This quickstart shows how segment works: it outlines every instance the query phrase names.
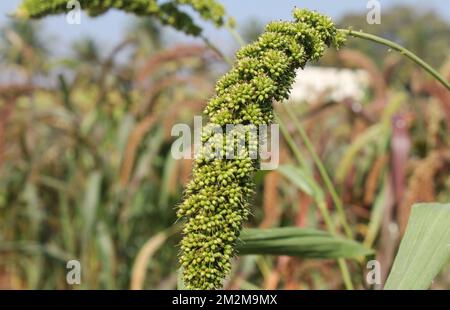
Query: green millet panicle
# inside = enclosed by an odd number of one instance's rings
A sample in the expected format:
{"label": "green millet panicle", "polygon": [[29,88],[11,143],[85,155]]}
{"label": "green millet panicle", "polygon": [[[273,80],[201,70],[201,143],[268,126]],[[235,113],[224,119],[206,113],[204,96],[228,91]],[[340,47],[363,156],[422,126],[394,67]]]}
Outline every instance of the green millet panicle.
{"label": "green millet panicle", "polygon": [[[197,35],[201,33],[201,28],[195,24],[190,16],[178,8],[181,5],[189,6],[194,10],[198,12],[203,19],[213,22],[217,26],[223,25],[223,20],[225,13],[224,7],[219,3],[214,0],[173,0],[164,2],[155,0],[78,0],[82,9],[87,11],[90,16],[97,16],[106,12],[110,9],[116,9],[142,16],[153,16],[165,25],[169,25],[177,29],[193,35]],[[74,8],[67,8],[68,0],[24,0],[16,13],[19,17],[32,18],[39,18],[47,15],[64,13],[69,11]]]}
{"label": "green millet panicle", "polygon": [[[180,261],[183,267],[183,279],[188,289],[214,289],[221,288],[224,279],[230,271],[235,244],[243,224],[249,214],[249,203],[254,187],[252,176],[259,167],[259,159],[249,155],[258,150],[258,142],[247,142],[247,150],[241,150],[238,158],[228,159],[222,156],[233,152],[233,143],[231,148],[213,131],[203,129],[202,142],[209,146],[202,148],[195,160],[192,179],[187,186],[184,200],[179,207],[178,214],[185,222],[181,244],[181,252]],[[288,98],[290,89],[295,77],[296,69],[303,68],[307,61],[320,58],[328,45],[338,48],[344,43],[344,36],[337,32],[330,18],[308,10],[294,9],[294,22],[273,22],[267,25],[265,32],[253,43],[238,50],[235,66],[216,83],[216,96],[210,100],[204,112],[209,119],[206,129],[216,126],[225,128],[227,124],[242,125],[230,133],[242,139],[247,138],[246,129],[253,125],[270,125],[273,120],[272,102]],[[222,155],[217,159],[212,152]]]}

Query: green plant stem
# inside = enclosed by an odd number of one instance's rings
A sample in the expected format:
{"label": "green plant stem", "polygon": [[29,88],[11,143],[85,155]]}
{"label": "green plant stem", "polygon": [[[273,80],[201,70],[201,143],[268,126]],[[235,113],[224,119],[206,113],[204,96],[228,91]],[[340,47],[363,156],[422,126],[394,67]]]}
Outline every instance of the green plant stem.
{"label": "green plant stem", "polygon": [[[282,132],[283,136],[294,154],[294,155],[301,167],[309,168],[300,153],[293,139],[289,133],[285,125],[281,119],[275,114],[275,120],[279,125]],[[333,224],[333,222],[325,201],[321,199],[317,199],[316,203],[317,203],[318,208],[321,213],[327,227],[327,229],[331,234],[336,235],[336,230]]]}
{"label": "green plant stem", "polygon": [[239,45],[239,46],[243,46],[247,44],[245,42],[241,35],[237,32],[235,28],[230,26],[227,23],[226,28],[230,33]]}
{"label": "green plant stem", "polygon": [[[300,165],[301,166],[307,168],[306,163],[300,153],[293,139],[289,133],[285,125],[281,119],[275,114],[275,120],[279,125],[284,138],[293,152],[295,157]],[[324,200],[316,202],[323,218],[328,231],[333,235],[337,235],[336,230],[334,226],[328,209]],[[337,259],[338,265],[341,272],[345,287],[349,290],[353,290],[354,289],[353,285],[347,265],[345,259],[339,258],[341,259]]]}
{"label": "green plant stem", "polygon": [[347,290],[353,290],[354,288],[351,278],[350,273],[346,264],[345,259],[341,258],[337,259],[339,267],[340,268],[344,284]]}
{"label": "green plant stem", "polygon": [[206,37],[202,35],[200,36],[204,43],[215,52],[231,67],[233,67],[233,61],[227,56],[221,52],[219,48],[215,45]]}
{"label": "green plant stem", "polygon": [[305,162],[292,137],[289,133],[289,132],[282,120],[277,116],[279,115],[275,115],[275,120],[279,125],[284,138],[291,149],[295,158],[296,158],[300,165],[306,168],[308,167]]}
{"label": "green plant stem", "polygon": [[419,57],[412,52],[398,44],[389,40],[371,34],[365,33],[361,31],[356,31],[349,29],[339,29],[337,30],[347,35],[372,41],[389,47],[400,52],[400,53],[408,58],[423,68],[437,80],[446,88],[450,91],[450,83],[438,72],[428,64]]}
{"label": "green plant stem", "polygon": [[292,111],[288,106],[284,106],[299,133],[313,160],[318,169],[321,176],[331,196],[334,203],[344,231],[348,238],[353,239],[353,234],[347,221],[344,210],[343,205],[331,180],[331,179],[322,162],[318,156],[311,142],[302,126],[296,121],[294,115]]}

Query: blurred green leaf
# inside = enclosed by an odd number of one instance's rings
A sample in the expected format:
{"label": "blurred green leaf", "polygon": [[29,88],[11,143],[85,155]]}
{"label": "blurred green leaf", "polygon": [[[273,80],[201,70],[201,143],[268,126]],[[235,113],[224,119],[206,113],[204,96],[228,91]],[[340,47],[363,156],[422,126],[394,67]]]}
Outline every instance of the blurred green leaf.
{"label": "blurred green leaf", "polygon": [[379,141],[380,137],[384,136],[386,131],[383,124],[376,124],[371,127],[359,135],[353,142],[346,150],[340,162],[337,166],[336,173],[336,179],[341,183],[343,182],[353,164],[355,163],[355,158],[361,150],[369,146],[374,142]]}
{"label": "blurred green leaf", "polygon": [[170,152],[166,157],[163,169],[159,200],[158,202],[158,206],[159,208],[163,208],[168,207],[169,203],[169,192],[171,185],[171,176],[173,172],[176,167],[176,162],[174,158]]}
{"label": "blurred green leaf", "polygon": [[102,283],[104,288],[109,289],[114,289],[115,283],[115,269],[116,261],[114,244],[111,236],[108,230],[107,226],[104,222],[100,222],[97,227],[97,239],[99,254],[101,261],[100,279]]}
{"label": "blurred green leaf", "polygon": [[386,205],[388,185],[387,177],[384,177],[383,184],[381,189],[376,198],[372,207],[372,210],[369,222],[368,224],[366,236],[363,244],[368,247],[371,247],[374,243],[380,229],[382,223],[382,219]]}
{"label": "blurred green leaf", "polygon": [[385,285],[385,289],[425,289],[429,288],[433,280],[443,267],[450,259],[450,204],[428,203],[420,203],[413,206],[405,234],[401,243],[395,260],[389,276]]}
{"label": "blurred green leaf", "polygon": [[367,248],[357,242],[338,237],[333,236],[328,233],[319,230],[298,228],[294,227],[286,227],[282,228],[262,229],[244,229],[240,236],[241,240],[238,244],[238,253],[241,255],[255,254],[266,255],[281,255],[298,256],[306,258],[356,258],[373,254],[373,250]]}
{"label": "blurred green leaf", "polygon": [[36,242],[32,241],[28,241],[24,240],[25,241],[5,242],[0,242],[0,253],[5,252],[12,252],[14,251],[23,252],[27,254],[40,254],[45,255],[61,262],[66,262],[71,259],[72,259],[70,255],[54,244],[40,244]]}
{"label": "blurred green leaf", "polygon": [[307,194],[314,197],[318,200],[323,200],[324,195],[322,190],[315,180],[312,179],[309,174],[305,169],[301,168],[291,165],[281,165],[277,170],[285,177],[289,180],[301,190]]}
{"label": "blurred green leaf", "polygon": [[82,208],[83,218],[85,226],[84,236],[88,237],[92,231],[95,222],[98,204],[99,204],[100,190],[101,180],[101,176],[100,172],[96,171],[89,176],[86,186],[84,200]]}

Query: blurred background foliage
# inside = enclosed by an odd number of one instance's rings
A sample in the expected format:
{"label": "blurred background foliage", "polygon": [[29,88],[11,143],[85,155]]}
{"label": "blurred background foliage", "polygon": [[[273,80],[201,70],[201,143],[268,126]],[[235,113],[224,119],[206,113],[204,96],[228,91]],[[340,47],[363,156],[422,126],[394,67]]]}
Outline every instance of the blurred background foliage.
{"label": "blurred background foliage", "polygon": [[[22,289],[80,289],[175,288],[179,237],[175,209],[191,170],[191,160],[175,160],[170,153],[172,143],[171,128],[176,123],[192,124],[194,115],[199,115],[213,91],[214,82],[228,67],[222,55],[206,44],[167,42],[162,39],[165,29],[151,18],[133,18],[128,33],[116,47],[106,51],[91,37],[73,43],[73,55],[61,59],[49,52],[46,35],[37,22],[24,22],[13,19],[1,30],[0,43],[1,74],[0,95],[0,287]],[[417,201],[450,201],[450,134],[450,94],[419,69],[384,47],[350,38],[346,48],[337,53],[330,52],[316,65],[366,70],[370,83],[362,100],[329,100],[325,93],[318,101],[276,104],[281,130],[280,169],[256,174],[257,189],[252,210],[254,216],[247,226],[264,228],[286,226],[325,229],[324,221],[317,207],[321,202],[330,210],[333,222],[339,227],[339,217],[301,134],[303,127],[332,179],[355,239],[376,250],[376,257],[381,263],[384,281],[405,228],[411,205]],[[334,260],[317,260],[280,256],[242,256],[235,259],[233,274],[225,288],[340,289],[344,285]],[[449,44],[450,24],[431,12],[418,12],[411,7],[395,7],[385,13],[377,34],[402,44],[422,57],[450,79]],[[66,261],[77,258],[82,264],[82,284],[74,287],[66,283]],[[265,26],[255,17],[237,28],[246,42],[253,41]],[[370,288],[365,282],[365,262],[356,260],[349,263],[354,284],[358,288]],[[337,24],[366,30],[365,14],[352,14],[343,17]],[[448,268],[434,281],[433,288],[450,289],[450,269]],[[304,177],[320,192],[305,190]],[[294,166],[297,174],[285,174]]]}

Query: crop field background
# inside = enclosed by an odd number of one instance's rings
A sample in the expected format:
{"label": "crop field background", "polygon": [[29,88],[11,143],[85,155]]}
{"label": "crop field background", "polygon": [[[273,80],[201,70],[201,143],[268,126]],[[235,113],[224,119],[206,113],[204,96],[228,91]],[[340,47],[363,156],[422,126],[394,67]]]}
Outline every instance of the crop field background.
{"label": "crop field background", "polygon": [[[66,25],[60,30],[52,26],[66,24],[64,15],[40,20],[26,21],[6,16],[19,5],[20,0],[0,6],[0,289],[177,289],[182,224],[175,215],[192,172],[193,160],[174,158],[170,150],[176,138],[171,133],[174,124],[192,125],[214,93],[215,82],[229,70],[235,52],[240,46],[254,41],[273,17],[265,0],[260,8],[238,16],[234,29],[208,27],[202,38],[185,35],[161,24],[157,19],[113,12],[94,18],[83,15],[79,33]],[[386,281],[406,230],[413,204],[427,202],[450,203],[450,93],[426,72],[397,52],[372,42],[350,38],[339,51],[328,49],[320,60],[309,63],[304,71],[300,70],[289,99],[274,103],[275,119],[280,129],[279,165],[275,170],[258,171],[254,177],[256,184],[246,228],[273,229],[290,227],[327,232],[327,237],[314,236],[263,244],[273,253],[258,252],[259,241],[248,235],[249,244],[232,261],[232,272],[223,285],[225,289],[344,289],[348,280],[355,289],[380,289]],[[415,53],[450,81],[450,4],[444,1],[425,9],[415,0],[412,4],[382,5],[380,24],[367,24],[365,2],[360,5],[333,11],[333,19],[339,27],[365,31],[395,41]],[[450,289],[450,265],[447,261],[432,283],[430,289]],[[81,284],[67,284],[67,262],[76,259],[82,266]],[[368,260],[377,260],[380,268],[380,283],[367,283]],[[298,247],[294,255],[279,255],[282,245],[292,250],[292,244]],[[237,10],[234,1],[222,1],[230,16]],[[282,1],[289,15],[296,1]],[[340,257],[345,257],[346,273],[342,271]],[[339,238],[349,242],[336,248]],[[111,22],[111,34],[103,27]]]}

